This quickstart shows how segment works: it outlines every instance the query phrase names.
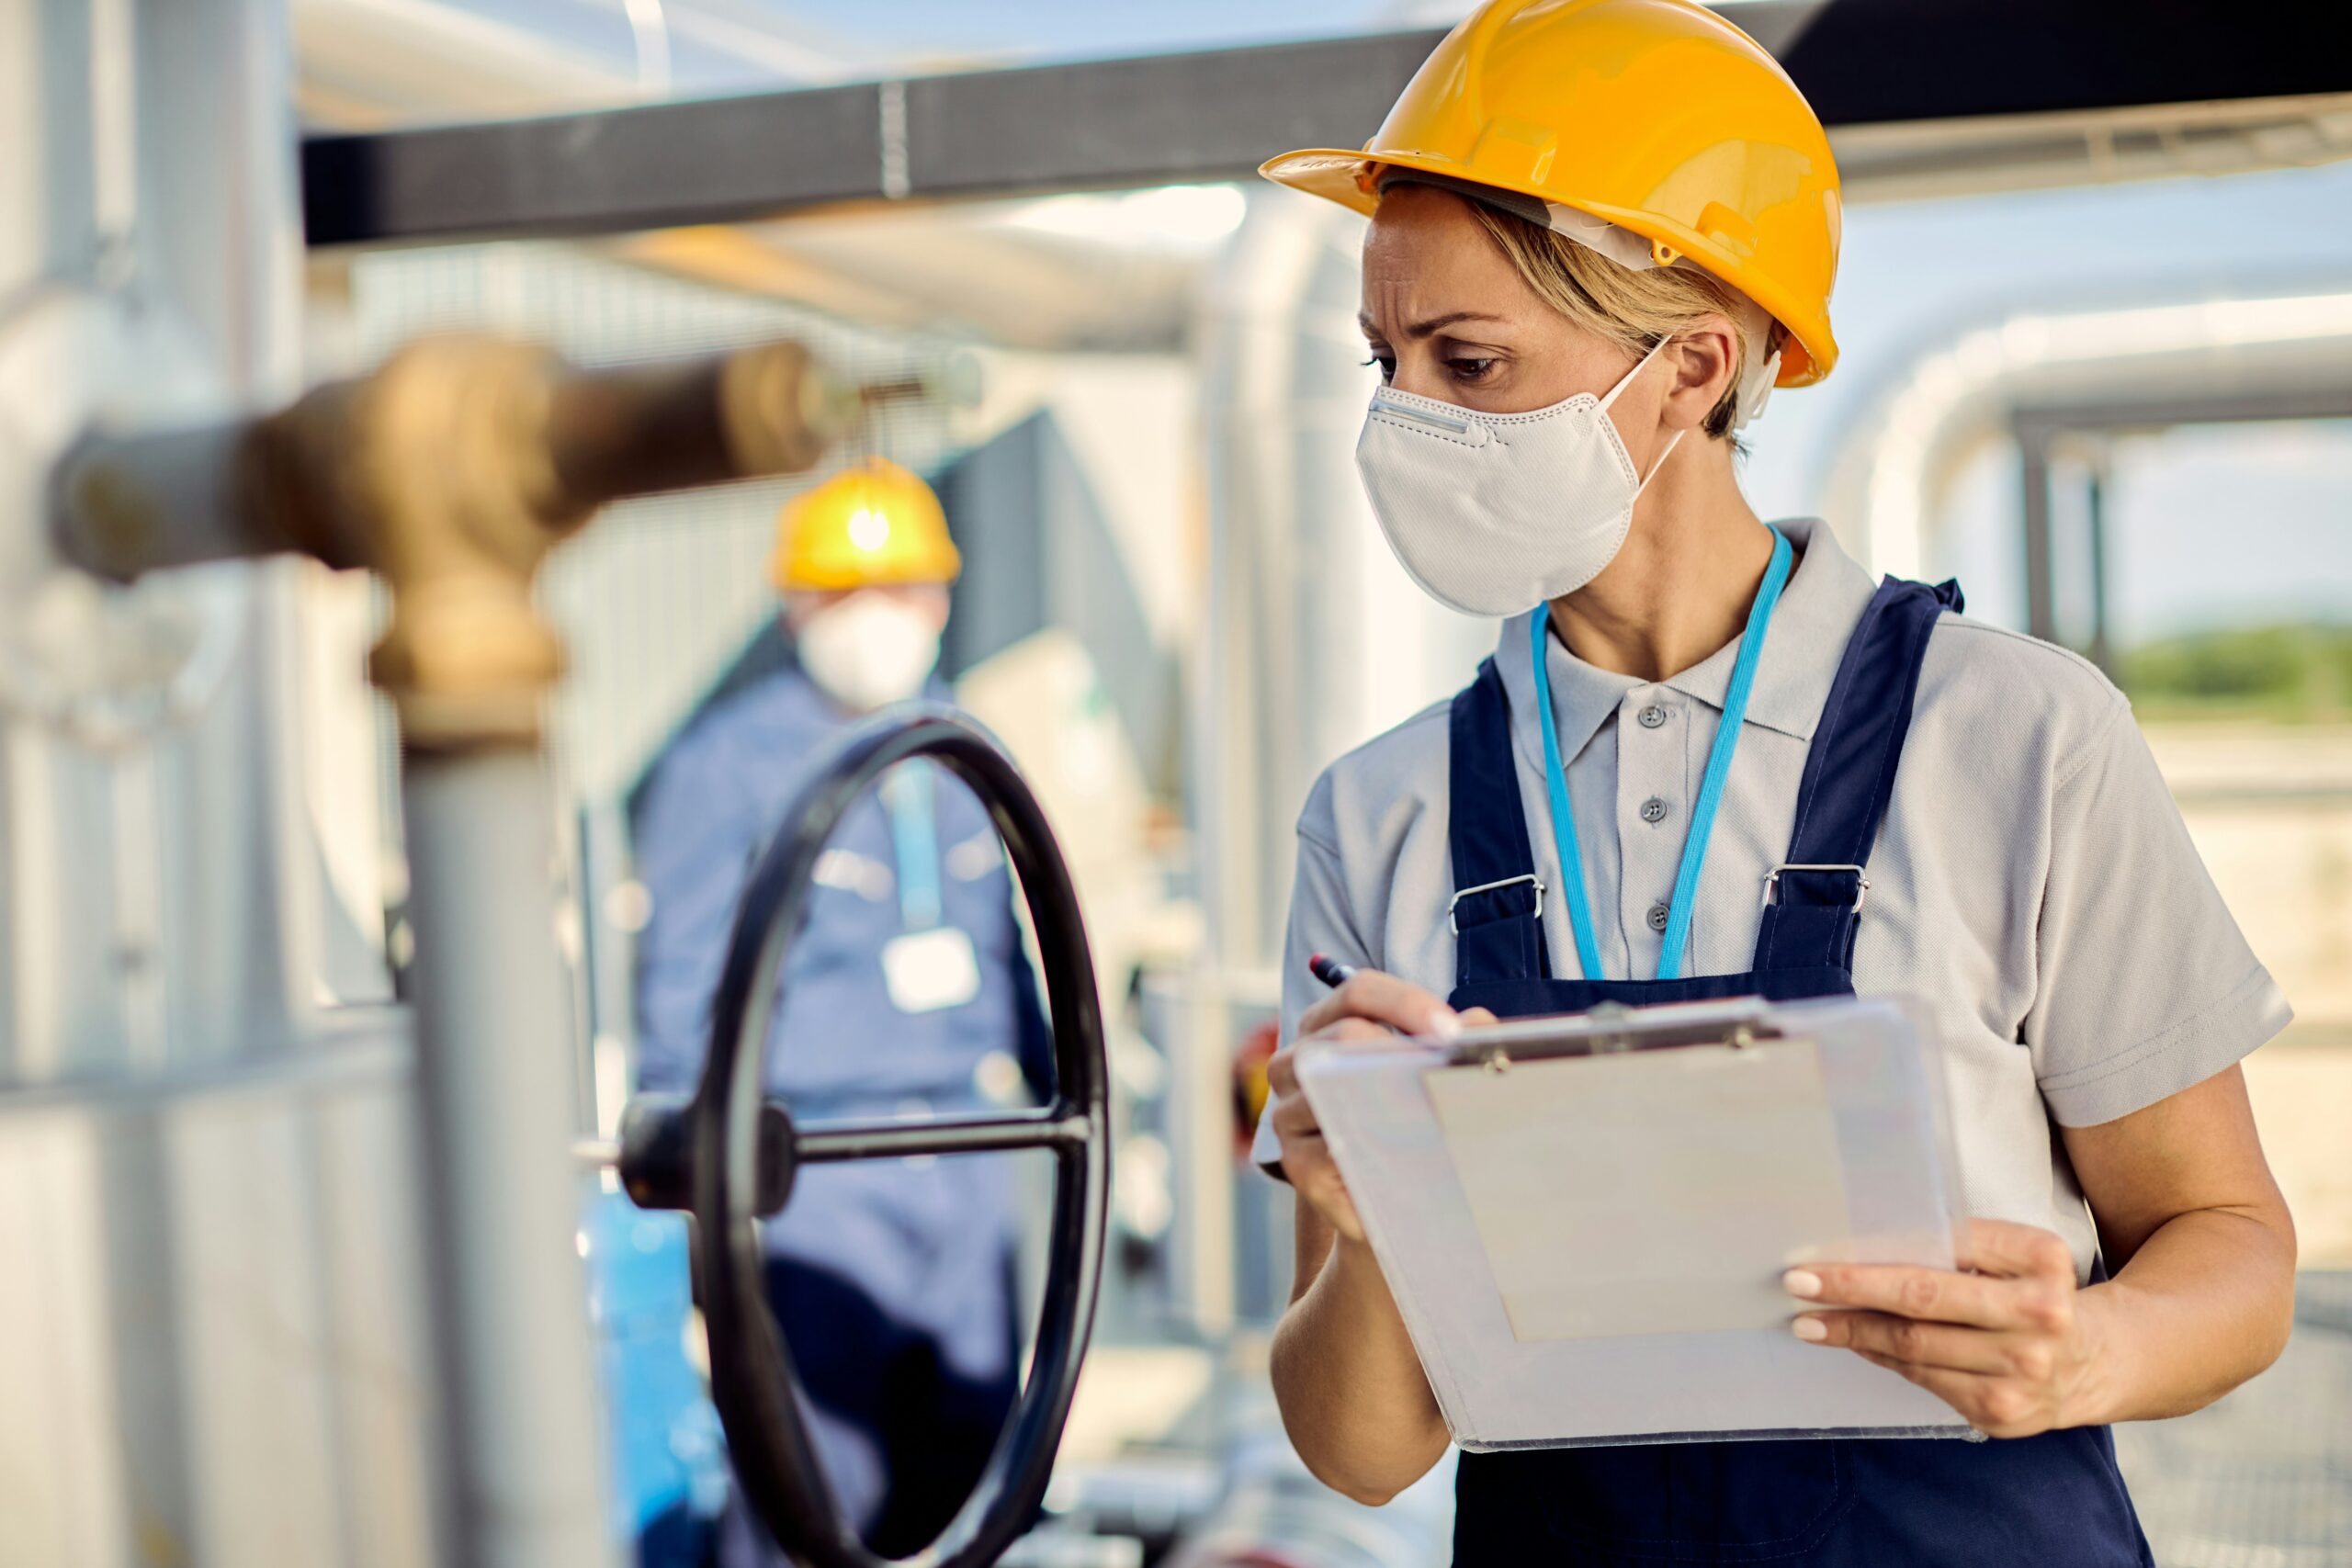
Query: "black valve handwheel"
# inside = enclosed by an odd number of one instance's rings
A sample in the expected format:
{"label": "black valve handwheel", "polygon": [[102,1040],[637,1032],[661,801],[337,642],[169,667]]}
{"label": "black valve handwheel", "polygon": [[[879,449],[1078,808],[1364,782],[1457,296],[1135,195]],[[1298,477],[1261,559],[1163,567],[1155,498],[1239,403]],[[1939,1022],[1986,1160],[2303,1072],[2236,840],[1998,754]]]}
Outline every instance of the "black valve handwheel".
{"label": "black valve handwheel", "polygon": [[[683,1111],[684,1195],[697,1222],[713,1391],[743,1493],[780,1545],[807,1568],[876,1568],[893,1560],[929,1568],[982,1568],[1032,1523],[1046,1487],[1089,1338],[1102,1267],[1108,1180],[1107,1066],[1095,977],[1073,883],[1035,799],[1008,757],[984,730],[947,708],[899,707],[854,727],[831,747],[753,867],[738,910],[713,1010],[710,1046],[698,1092]],[[789,1202],[792,1172],[804,1163],[1029,1149],[1049,1149],[1057,1160],[1048,1268],[1029,1371],[1020,1398],[974,1491],[937,1541],[907,1560],[877,1558],[838,1511],[801,1416],[792,1357],[768,1305],[757,1218]],[[763,1097],[765,1059],[785,957],[805,918],[817,863],[843,816],[886,769],[919,756],[943,765],[967,784],[989,811],[1020,881],[1033,921],[1051,1021],[1056,1077],[1054,1102],[1041,1111],[856,1125],[794,1126],[786,1108]],[[889,1040],[842,1041],[842,1049],[888,1051]]]}

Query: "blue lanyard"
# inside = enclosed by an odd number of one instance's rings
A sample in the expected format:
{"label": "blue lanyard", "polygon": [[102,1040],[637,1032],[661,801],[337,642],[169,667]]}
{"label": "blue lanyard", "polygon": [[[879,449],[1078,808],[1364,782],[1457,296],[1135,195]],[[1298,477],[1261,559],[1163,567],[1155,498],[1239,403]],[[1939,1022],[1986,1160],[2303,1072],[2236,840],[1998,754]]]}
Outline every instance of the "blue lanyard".
{"label": "blue lanyard", "polygon": [[933,807],[933,780],[929,764],[914,760],[898,768],[882,786],[889,814],[903,926],[909,931],[925,931],[940,925],[943,912],[941,869]]}
{"label": "blue lanyard", "polygon": [[[1671,898],[1657,980],[1679,979],[1699,876],[1738,739],[1769,622],[1790,572],[1792,552],[1787,538],[1775,531],[1772,556],[1749,612],[1719,723],[1690,821]],[[1540,605],[1531,627],[1535,699],[1543,740],[1548,799],[1568,914],[1583,977],[1599,980],[1602,976],[1554,716],[1546,660],[1548,610]]]}

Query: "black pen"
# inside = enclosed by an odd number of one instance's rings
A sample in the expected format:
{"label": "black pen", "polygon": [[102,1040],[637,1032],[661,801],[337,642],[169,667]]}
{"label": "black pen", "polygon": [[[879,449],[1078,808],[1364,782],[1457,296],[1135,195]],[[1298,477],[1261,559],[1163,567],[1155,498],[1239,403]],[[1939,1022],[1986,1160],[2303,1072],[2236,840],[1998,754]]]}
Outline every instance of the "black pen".
{"label": "black pen", "polygon": [[1315,977],[1334,990],[1344,985],[1356,972],[1353,967],[1335,960],[1319,952],[1311,955],[1307,966]]}

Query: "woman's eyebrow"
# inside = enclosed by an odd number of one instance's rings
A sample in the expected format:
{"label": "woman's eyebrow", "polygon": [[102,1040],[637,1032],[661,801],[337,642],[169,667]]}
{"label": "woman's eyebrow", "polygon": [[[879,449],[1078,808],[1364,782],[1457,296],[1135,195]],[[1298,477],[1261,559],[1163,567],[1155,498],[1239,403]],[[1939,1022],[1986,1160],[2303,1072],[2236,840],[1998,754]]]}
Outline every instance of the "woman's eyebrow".
{"label": "woman's eyebrow", "polygon": [[[1461,310],[1407,325],[1401,335],[1408,339],[1425,338],[1449,326],[1464,321],[1501,322],[1505,319],[1489,313]],[[1367,314],[1360,314],[1358,320],[1361,330],[1368,336],[1380,336],[1375,325]]]}

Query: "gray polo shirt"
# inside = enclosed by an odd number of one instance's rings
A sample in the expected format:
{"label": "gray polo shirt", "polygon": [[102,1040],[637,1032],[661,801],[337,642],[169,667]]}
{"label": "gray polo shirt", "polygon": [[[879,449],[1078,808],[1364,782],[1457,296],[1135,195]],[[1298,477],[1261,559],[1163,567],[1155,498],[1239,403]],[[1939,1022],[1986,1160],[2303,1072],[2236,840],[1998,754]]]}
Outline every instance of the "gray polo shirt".
{"label": "gray polo shirt", "polygon": [[[1926,1002],[1939,1034],[1967,1207],[1973,1214],[2046,1226],[2067,1238],[2087,1279],[2096,1234],[2054,1127],[2111,1121],[2206,1079],[2278,1033],[2291,1013],[2210,880],[2122,695],[2086,660],[2025,636],[1948,614],[1931,636],[1888,815],[1871,857],[1853,967],[1861,993],[1905,992]],[[1453,987],[1447,705],[1438,704],[1338,761],[1317,779],[1298,823],[1299,855],[1283,970],[1284,1039],[1323,989],[1305,969],[1312,952],[1388,971],[1443,995]],[[1548,674],[1604,978],[1653,979],[1659,966],[1662,919],[1736,653],[1733,645],[1666,682],[1643,682],[1587,665],[1548,637]],[[1804,520],[1777,525],[1803,552],[1770,623],[1694,907],[1687,976],[1750,969],[1766,874],[1784,860],[1802,768],[1844,647],[1875,585],[1822,523]],[[1532,613],[1505,622],[1496,654],[1510,705],[1519,784],[1538,875],[1558,887],[1530,661]],[[1542,917],[1555,974],[1578,974],[1564,899],[1549,897]],[[1255,1156],[1262,1166],[1279,1158],[1271,1128],[1261,1123]]]}

